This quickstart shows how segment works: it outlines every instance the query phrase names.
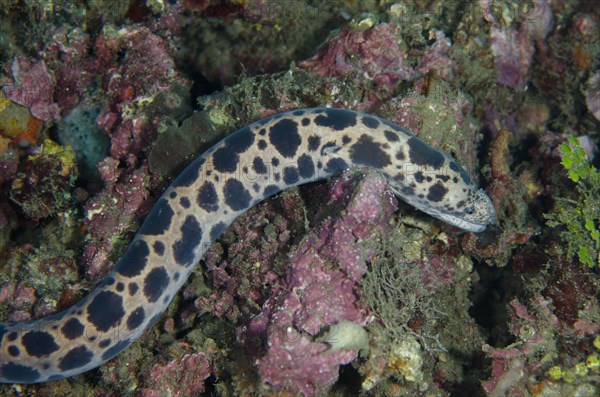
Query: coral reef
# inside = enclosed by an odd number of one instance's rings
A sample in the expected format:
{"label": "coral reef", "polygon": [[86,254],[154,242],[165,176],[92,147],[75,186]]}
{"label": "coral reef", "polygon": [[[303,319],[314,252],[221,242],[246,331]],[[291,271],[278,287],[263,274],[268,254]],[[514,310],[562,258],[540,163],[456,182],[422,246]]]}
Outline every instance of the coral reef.
{"label": "coral reef", "polygon": [[255,120],[285,110],[316,106],[347,107],[372,112],[394,121],[458,159],[494,201],[499,221],[482,234],[463,233],[434,221],[392,200],[380,176],[347,174],[333,182],[288,191],[248,211],[215,244],[163,318],[140,341],[101,368],[79,378],[26,387],[0,386],[2,395],[183,395],[363,395],[382,396],[445,395],[501,396],[596,395],[599,389],[600,323],[599,293],[598,132],[600,127],[599,10],[592,1],[352,1],[175,0],[64,2],[0,0],[0,59],[0,299],[2,320],[17,321],[39,318],[71,306],[94,287],[112,267],[160,193],[186,163],[220,137]]}

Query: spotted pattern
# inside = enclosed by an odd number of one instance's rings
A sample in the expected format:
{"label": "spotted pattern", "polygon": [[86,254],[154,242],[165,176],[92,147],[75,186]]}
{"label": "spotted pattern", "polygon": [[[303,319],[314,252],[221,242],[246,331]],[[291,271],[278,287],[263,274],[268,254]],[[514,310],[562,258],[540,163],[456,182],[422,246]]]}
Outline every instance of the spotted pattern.
{"label": "spotted pattern", "polygon": [[212,159],[215,171],[220,172],[235,172],[238,166],[240,159],[240,155],[247,151],[254,141],[255,134],[249,127],[245,127],[237,132],[235,139],[226,138],[218,149],[214,151]]}
{"label": "spotted pattern", "polygon": [[123,297],[109,290],[102,291],[99,291],[91,301],[87,307],[87,320],[99,331],[106,332],[120,322],[125,313],[123,307]]}
{"label": "spotted pattern", "polygon": [[203,209],[208,212],[214,212],[218,210],[218,196],[215,188],[213,183],[207,180],[200,188],[197,197],[197,204]]}
{"label": "spotted pattern", "polygon": [[67,320],[61,328],[62,333],[67,339],[72,340],[78,338],[82,336],[85,328],[77,318],[71,318]]}
{"label": "spotted pattern", "polygon": [[54,337],[49,333],[42,331],[32,331],[25,334],[22,338],[22,344],[25,348],[28,354],[32,356],[40,358],[51,354],[59,349],[59,347],[55,342]]}
{"label": "spotted pattern", "polygon": [[150,252],[148,245],[144,240],[137,240],[130,246],[120,261],[115,270],[117,272],[123,276],[128,277],[132,277],[140,275],[146,266]]}
{"label": "spotted pattern", "polygon": [[156,302],[160,298],[167,287],[169,282],[169,277],[165,268],[163,267],[159,267],[151,270],[145,278],[144,281],[144,294],[149,302]]}
{"label": "spotted pattern", "polygon": [[202,239],[202,231],[198,221],[193,215],[188,215],[180,228],[180,236],[173,245],[173,255],[176,263],[185,266],[189,266],[193,264],[195,259],[194,250]]}
{"label": "spotted pattern", "polygon": [[177,178],[158,201],[113,272],[89,295],[70,309],[45,319],[19,324],[0,324],[0,383],[37,383],[69,377],[99,366],[126,348],[156,322],[207,249],[239,215],[256,203],[291,186],[323,179],[352,167],[372,167],[388,178],[390,189],[406,201],[424,212],[465,230],[480,232],[495,219],[494,208],[484,192],[476,187],[467,173],[455,160],[428,145],[392,122],[370,115],[344,109],[304,109],[263,119],[230,135],[191,163]]}
{"label": "spotted pattern", "polygon": [[383,150],[381,143],[375,141],[373,137],[364,133],[356,143],[351,146],[349,151],[352,164],[380,169],[385,167],[391,164],[390,156]]}
{"label": "spotted pattern", "polygon": [[244,210],[248,208],[251,200],[251,196],[249,191],[245,187],[243,183],[237,179],[233,178],[229,178],[225,184],[223,190],[225,204],[235,211],[240,211]]}
{"label": "spotted pattern", "polygon": [[446,161],[446,156],[441,152],[424,143],[424,142],[415,137],[411,137],[407,142],[409,149],[410,162],[418,166],[429,166],[435,169],[438,169],[442,167]]}
{"label": "spotted pattern", "polygon": [[298,124],[296,120],[284,118],[277,122],[270,128],[269,137],[270,144],[275,148],[280,155],[286,158],[293,158],[295,155],[302,141],[301,137],[298,131]]}
{"label": "spotted pattern", "polygon": [[162,235],[167,231],[171,223],[174,213],[168,201],[164,198],[159,200],[154,209],[148,217],[149,222],[145,222],[140,229],[139,232],[146,235]]}
{"label": "spotted pattern", "polygon": [[128,316],[127,321],[127,327],[129,330],[133,330],[141,325],[145,319],[145,311],[142,305],[136,309]]}
{"label": "spotted pattern", "polygon": [[81,367],[86,365],[93,359],[94,355],[87,347],[83,345],[72,349],[60,360],[58,367],[63,371],[66,371]]}

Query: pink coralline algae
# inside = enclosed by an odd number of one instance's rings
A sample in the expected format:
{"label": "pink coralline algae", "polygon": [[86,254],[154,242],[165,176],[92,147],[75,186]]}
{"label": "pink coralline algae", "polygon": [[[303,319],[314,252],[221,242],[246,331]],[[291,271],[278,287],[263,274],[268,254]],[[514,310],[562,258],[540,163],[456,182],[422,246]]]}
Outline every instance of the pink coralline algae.
{"label": "pink coralline algae", "polygon": [[189,82],[175,71],[174,52],[167,41],[151,32],[147,27],[136,27],[121,36],[107,34],[97,39],[95,47],[97,52],[114,58],[118,52],[125,54],[122,61],[112,69],[107,78],[107,92],[109,100],[108,108],[97,118],[99,126],[108,131],[111,136],[111,155],[122,160],[132,153],[137,154],[150,142],[156,128],[155,122],[158,117],[171,111],[170,105],[177,106],[176,102],[172,104],[167,103],[150,117],[148,109],[141,109],[132,113],[132,106],[142,101],[151,104],[157,94],[170,91],[174,85],[188,86]]}
{"label": "pink coralline algae", "polygon": [[362,181],[357,175],[343,176],[334,186],[328,200],[331,208],[338,208],[340,216],[324,219],[321,224],[310,232],[306,240],[291,257],[286,277],[274,290],[274,294],[263,306],[263,311],[241,330],[240,339],[247,345],[262,340],[268,351],[258,360],[259,373],[264,381],[277,390],[285,390],[309,396],[320,394],[333,384],[338,378],[338,366],[352,361],[357,357],[358,349],[343,349],[329,352],[329,345],[313,340],[319,333],[344,320],[363,325],[367,322],[367,314],[358,301],[357,294],[361,277],[367,269],[367,262],[374,252],[374,248],[364,243],[389,230],[389,218],[396,207],[395,198],[386,189],[386,183],[382,177],[376,174],[368,174]]}
{"label": "pink coralline algae", "polygon": [[376,86],[375,91],[383,91],[389,93],[393,93],[399,81],[414,79],[418,75],[415,71],[405,64],[406,55],[400,48],[392,26],[384,22],[366,31],[343,30],[329,41],[319,52],[316,56],[300,63],[301,67],[307,68],[322,76],[350,77],[358,84],[366,84],[365,79],[374,81]]}
{"label": "pink coralline algae", "polygon": [[188,354],[178,359],[173,360],[164,365],[156,364],[151,370],[148,379],[148,387],[141,389],[139,396],[146,397],[160,397],[166,394],[174,396],[188,396],[197,395],[205,391],[205,381],[211,374],[211,364],[208,356],[201,352]]}
{"label": "pink coralline algae", "polygon": [[[147,166],[143,166],[138,169],[125,175],[119,183],[109,183],[105,189],[86,203],[85,209],[91,215],[84,221],[93,239],[84,246],[83,259],[87,274],[93,277],[105,275],[109,269],[108,257],[116,241],[113,237],[127,232],[136,217],[144,217],[150,208],[149,193],[146,187],[145,178],[148,172]],[[111,179],[113,175],[108,169],[110,163],[116,164],[112,161],[103,161],[105,167],[101,167],[104,175],[109,175]],[[108,211],[108,202],[111,207]]]}
{"label": "pink coralline algae", "polygon": [[456,67],[455,61],[450,58],[449,53],[451,46],[451,41],[447,38],[445,36],[444,32],[440,30],[434,30],[433,34],[435,38],[435,42],[431,46],[427,48],[419,64],[416,69],[420,74],[424,75],[433,70],[437,75],[446,80],[448,80],[453,77]]}
{"label": "pink coralline algae", "polygon": [[37,118],[44,121],[49,121],[58,119],[60,115],[60,111],[57,104],[53,101],[53,94],[56,82],[53,73],[49,71],[43,60],[35,61],[31,61],[22,56],[17,56],[12,63],[11,71],[14,84],[3,87],[4,91],[9,99],[23,106],[28,107],[32,115]]}
{"label": "pink coralline algae", "polygon": [[[100,170],[105,186],[101,192],[93,196],[86,206],[89,215],[85,222],[90,234],[82,258],[89,276],[100,276],[106,273],[112,248],[120,236],[129,231],[136,216],[143,217],[151,205],[149,188],[154,181],[149,175],[145,157],[137,158],[140,153],[150,148],[157,126],[165,115],[173,113],[174,109],[187,101],[179,97],[173,87],[181,88],[180,92],[186,92],[190,83],[175,70],[174,56],[175,50],[168,40],[145,26],[133,25],[118,31],[107,28],[94,39],[88,34],[76,29],[69,31],[59,27],[52,35],[52,40],[34,60],[19,56],[13,61],[12,72],[13,84],[2,87],[8,98],[29,108],[34,117],[47,121],[52,121],[67,113],[84,98],[91,103],[97,102],[106,104],[96,123],[111,137],[111,156],[101,163]],[[0,216],[0,224],[5,223],[4,216]]]}

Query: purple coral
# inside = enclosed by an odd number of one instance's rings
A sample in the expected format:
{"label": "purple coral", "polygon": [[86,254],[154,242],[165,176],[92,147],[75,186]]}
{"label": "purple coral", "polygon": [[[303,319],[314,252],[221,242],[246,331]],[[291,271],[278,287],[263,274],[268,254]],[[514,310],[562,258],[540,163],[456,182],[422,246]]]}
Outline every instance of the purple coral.
{"label": "purple coral", "polygon": [[392,194],[386,190],[386,183],[382,177],[376,174],[368,174],[362,181],[356,176],[346,176],[337,181],[327,201],[333,206],[345,209],[336,217],[326,219],[308,235],[307,239],[292,255],[285,279],[263,307],[263,311],[241,330],[240,337],[247,345],[252,341],[261,340],[266,342],[267,351],[258,361],[259,372],[263,380],[278,390],[286,390],[312,396],[324,391],[338,379],[338,365],[348,363],[357,357],[358,349],[342,349],[334,352],[328,351],[328,345],[312,339],[324,329],[345,320],[364,325],[367,320],[366,311],[359,305],[356,294],[359,287],[359,281],[366,269],[367,262],[374,252],[374,247],[366,247],[360,242],[370,240],[379,232],[386,232],[389,228],[388,220],[396,207],[396,201]]}

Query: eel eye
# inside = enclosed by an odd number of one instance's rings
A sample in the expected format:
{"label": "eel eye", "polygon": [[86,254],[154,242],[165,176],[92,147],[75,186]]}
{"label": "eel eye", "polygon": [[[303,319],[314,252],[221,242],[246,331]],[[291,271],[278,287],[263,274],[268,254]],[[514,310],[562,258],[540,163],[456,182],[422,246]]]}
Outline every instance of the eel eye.
{"label": "eel eye", "polygon": [[470,206],[465,209],[466,214],[471,215],[475,212],[475,211],[473,206]]}

